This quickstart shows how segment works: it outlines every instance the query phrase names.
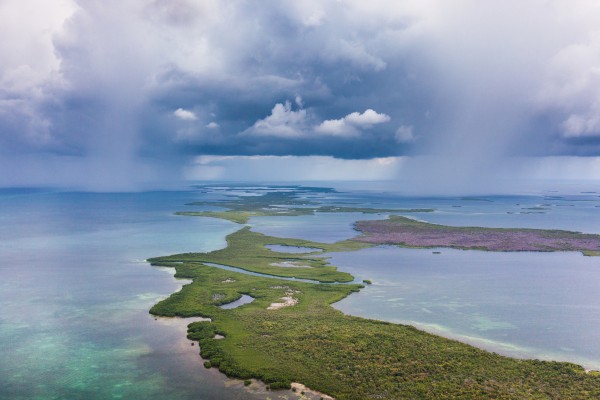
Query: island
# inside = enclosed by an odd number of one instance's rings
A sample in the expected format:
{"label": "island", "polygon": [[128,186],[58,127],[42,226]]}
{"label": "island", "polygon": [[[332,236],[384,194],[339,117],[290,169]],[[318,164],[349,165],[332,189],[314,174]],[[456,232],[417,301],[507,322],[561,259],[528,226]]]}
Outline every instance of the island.
{"label": "island", "polygon": [[447,247],[451,248],[494,251],[581,251],[584,255],[595,256],[600,255],[600,235],[560,230],[553,230],[509,228],[459,227],[440,225],[423,222],[401,216],[392,215],[387,220],[369,221],[360,221],[355,224],[355,229],[363,234],[353,240],[374,244],[392,244],[405,247],[424,248]]}
{"label": "island", "polygon": [[331,193],[334,189],[326,188],[292,187],[290,191],[268,191],[260,196],[243,196],[218,202],[205,201],[188,203],[187,206],[217,206],[227,209],[223,211],[181,211],[176,213],[177,215],[219,218],[242,224],[247,223],[250,217],[269,216],[291,216],[312,215],[317,212],[326,213],[357,213],[370,214],[393,213],[424,213],[435,211],[428,208],[406,209],[370,208],[361,207],[320,205],[311,200],[310,194],[319,193]]}
{"label": "island", "polygon": [[[516,359],[479,349],[470,345],[424,332],[410,326],[345,315],[330,305],[360,290],[369,282],[354,282],[354,277],[329,264],[326,254],[337,251],[351,251],[383,243],[414,247],[452,247],[507,251],[526,250],[527,243],[511,247],[507,243],[518,234],[529,235],[536,250],[549,251],[579,250],[594,254],[599,237],[560,231],[447,227],[420,222],[394,215],[387,220],[357,222],[356,227],[363,235],[333,244],[263,235],[245,227],[229,235],[224,249],[203,253],[185,253],[149,259],[151,265],[175,268],[176,277],[192,280],[179,291],[153,306],[149,313],[157,316],[176,317],[205,317],[204,321],[190,323],[187,338],[197,341],[207,368],[217,368],[228,376],[250,383],[252,379],[264,382],[270,390],[289,389],[297,383],[322,393],[324,398],[349,399],[450,399],[454,398],[473,399],[489,398],[502,399],[528,398],[581,399],[600,398],[600,374],[572,363]],[[230,213],[259,212],[257,203],[264,209],[265,199],[243,197],[232,202],[238,205]],[[285,251],[294,247],[309,248],[305,253]],[[239,307],[222,307],[242,299]],[[287,193],[288,201],[299,201]],[[248,211],[242,204],[249,202]]]}

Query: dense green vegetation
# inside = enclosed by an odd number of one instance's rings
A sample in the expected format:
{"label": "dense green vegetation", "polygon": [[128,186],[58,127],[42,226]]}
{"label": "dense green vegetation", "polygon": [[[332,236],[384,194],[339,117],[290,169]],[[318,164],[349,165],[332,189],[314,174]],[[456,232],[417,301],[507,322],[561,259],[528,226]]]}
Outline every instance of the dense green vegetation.
{"label": "dense green vegetation", "polygon": [[[265,235],[251,231],[247,226],[227,237],[227,248],[209,253],[187,253],[149,259],[150,264],[157,265],[176,266],[180,262],[189,263],[214,263],[243,269],[249,271],[283,277],[291,277],[314,280],[321,282],[351,282],[354,278],[350,274],[338,271],[336,267],[332,266],[322,256],[320,251],[304,254],[277,252],[267,249],[265,245],[283,245],[314,248],[329,252],[336,251],[349,251],[368,247],[372,245],[355,241],[343,241],[332,244],[320,243],[299,239],[284,239]],[[302,267],[283,267],[275,265],[284,262],[298,263]]]}
{"label": "dense green vegetation", "polygon": [[[342,399],[451,399],[455,398],[470,399],[490,398],[501,399],[585,399],[600,398],[600,376],[586,373],[581,367],[568,363],[512,359],[420,331],[412,327],[348,316],[334,309],[331,304],[361,289],[361,285],[339,284],[316,284],[253,276],[204,265],[204,261],[218,263],[286,277],[292,269],[270,265],[283,259],[300,259],[313,267],[293,270],[294,277],[303,272],[306,278],[323,281],[348,281],[352,278],[312,254],[302,255],[273,252],[265,248],[265,243],[319,248],[330,251],[356,248],[357,242],[327,244],[291,239],[274,238],[242,229],[228,237],[226,249],[208,253],[191,253],[152,259],[152,264],[175,267],[177,277],[192,279],[191,283],[153,307],[150,313],[165,316],[201,316],[211,318],[211,322],[198,322],[189,325],[188,338],[199,341],[202,357],[210,361],[209,367],[215,367],[230,376],[242,379],[259,378],[274,388],[289,388],[291,382],[300,382],[311,388]],[[239,299],[243,293],[256,300],[237,308],[226,310],[217,306]],[[286,299],[294,299],[285,307],[271,309],[274,303],[282,303]],[[213,338],[218,334],[224,336],[220,341]]]}

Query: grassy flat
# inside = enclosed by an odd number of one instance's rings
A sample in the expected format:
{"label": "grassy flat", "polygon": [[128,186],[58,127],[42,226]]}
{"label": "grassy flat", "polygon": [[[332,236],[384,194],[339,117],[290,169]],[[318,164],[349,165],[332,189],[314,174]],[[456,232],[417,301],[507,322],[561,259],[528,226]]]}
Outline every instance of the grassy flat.
{"label": "grassy flat", "polygon": [[[227,249],[206,253],[192,253],[152,259],[152,264],[175,267],[177,277],[192,279],[192,283],[152,307],[151,314],[166,316],[201,316],[211,318],[212,322],[198,322],[189,325],[188,337],[199,342],[202,356],[210,361],[207,366],[216,367],[228,375],[242,379],[258,378],[274,388],[288,388],[291,382],[301,382],[309,387],[340,399],[456,399],[479,399],[484,398],[507,399],[583,399],[600,398],[600,376],[588,373],[575,364],[514,359],[477,349],[471,346],[423,332],[409,326],[388,323],[344,315],[329,305],[361,289],[360,285],[338,284],[316,284],[253,276],[208,266],[202,262],[211,262],[263,271],[274,271],[282,277],[290,268],[271,266],[283,258],[299,258],[298,254],[273,252],[263,247],[268,244],[322,248],[327,251],[350,249],[364,244],[347,242],[328,244],[292,239],[274,238],[242,229],[228,237]],[[301,257],[316,264],[311,268],[301,268],[309,279],[325,281],[342,281],[351,279],[331,266],[319,265],[323,261],[312,253]],[[221,309],[220,305],[239,299],[244,294],[254,297],[254,301],[234,309]],[[223,335],[224,339],[215,339],[216,334]]]}

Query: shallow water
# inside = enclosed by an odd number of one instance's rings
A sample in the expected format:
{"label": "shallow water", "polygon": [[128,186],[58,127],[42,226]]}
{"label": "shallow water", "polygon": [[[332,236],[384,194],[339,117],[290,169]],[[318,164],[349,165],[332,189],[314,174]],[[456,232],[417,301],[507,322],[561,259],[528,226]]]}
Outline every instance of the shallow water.
{"label": "shallow water", "polygon": [[225,235],[240,228],[231,222],[216,219],[176,217],[173,212],[182,209],[184,203],[197,200],[198,194],[186,192],[168,192],[125,194],[56,193],[24,190],[1,190],[0,198],[0,333],[0,399],[96,399],[119,398],[133,399],[266,398],[266,394],[249,392],[241,382],[229,380],[217,371],[204,369],[196,346],[186,339],[186,320],[154,318],[148,314],[149,307],[182,286],[172,276],[174,270],[152,267],[142,260],[148,257],[186,251],[208,251],[223,247]]}
{"label": "shallow water", "polygon": [[407,249],[389,246],[367,249],[354,252],[331,254],[331,262],[360,279],[368,279],[374,282],[359,293],[348,297],[334,306],[342,311],[353,315],[415,325],[429,331],[462,340],[490,350],[517,357],[552,359],[577,362],[589,368],[600,369],[600,258],[583,256],[578,253],[498,253],[444,249]]}
{"label": "shallow water", "polygon": [[257,217],[250,218],[249,225],[251,225],[253,231],[272,236],[302,239],[325,243],[333,243],[341,240],[350,239],[358,234],[353,227],[354,222],[358,220],[364,220],[387,219],[387,214],[337,213],[315,213],[315,215],[297,216]]}
{"label": "shallow water", "polygon": [[245,304],[248,304],[254,301],[255,299],[251,296],[243,294],[239,299],[229,303],[219,306],[223,309],[232,309],[237,308]]}

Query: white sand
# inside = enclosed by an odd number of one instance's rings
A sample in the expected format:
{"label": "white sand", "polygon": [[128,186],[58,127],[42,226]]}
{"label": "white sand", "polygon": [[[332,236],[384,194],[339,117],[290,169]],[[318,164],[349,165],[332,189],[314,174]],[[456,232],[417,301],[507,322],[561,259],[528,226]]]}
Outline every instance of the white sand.
{"label": "white sand", "polygon": [[301,262],[295,261],[285,261],[281,262],[272,263],[269,265],[274,266],[288,268],[292,267],[299,268],[313,268],[309,265],[299,263]]}
{"label": "white sand", "polygon": [[322,398],[326,400],[335,400],[335,398],[314,390],[312,390],[301,383],[293,382],[291,386],[296,389],[296,394],[304,392],[306,394],[310,395],[311,397],[315,397]]}
{"label": "white sand", "polygon": [[298,303],[298,299],[291,297],[285,296],[287,297],[283,297],[280,299],[284,301],[282,302],[277,302],[271,303],[271,305],[266,309],[270,310],[274,310],[282,308],[296,305]]}

